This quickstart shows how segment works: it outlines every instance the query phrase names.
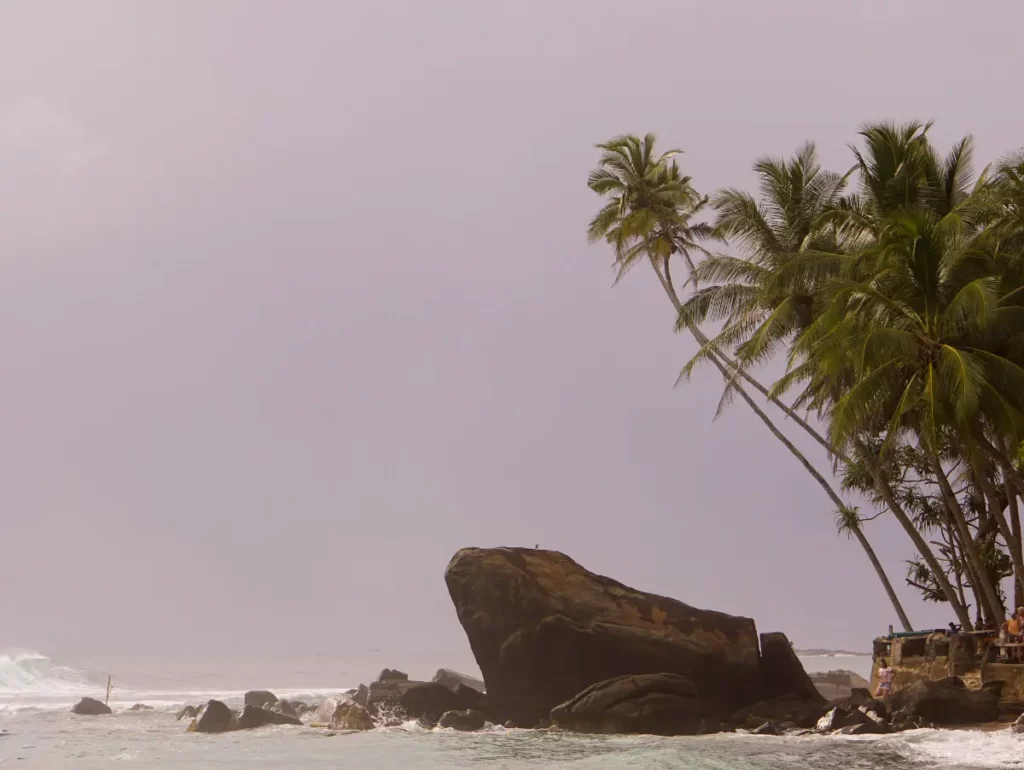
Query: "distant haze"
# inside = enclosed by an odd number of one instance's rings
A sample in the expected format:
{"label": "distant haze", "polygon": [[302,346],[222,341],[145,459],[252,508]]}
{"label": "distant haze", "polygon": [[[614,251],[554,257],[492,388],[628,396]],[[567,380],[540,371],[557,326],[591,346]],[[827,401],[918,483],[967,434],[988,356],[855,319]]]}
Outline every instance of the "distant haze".
{"label": "distant haze", "polygon": [[[641,269],[613,289],[608,248],[586,245],[585,228],[599,201],[584,185],[598,142],[620,132],[658,131],[663,145],[686,148],[682,163],[700,190],[753,185],[752,160],[816,139],[825,164],[845,171],[858,124],[868,119],[934,119],[938,146],[973,131],[982,163],[1024,143],[1019,101],[1021,5],[1003,2],[647,2],[636,6],[602,0],[283,2],[57,2],[7,0],[0,13],[0,642],[62,655],[272,655],[294,650],[459,664],[470,656],[443,582],[444,565],[460,546],[514,544],[560,549],[595,571],[699,606],[753,616],[762,630],[785,630],[798,645],[864,650],[895,618],[859,547],[836,536],[829,500],[739,403],[712,423],[721,383],[709,370],[672,389],[693,344],[672,333],[672,313],[653,278]],[[945,607],[921,604],[901,580],[910,550],[891,524],[880,520],[867,530],[918,627],[950,621]]]}

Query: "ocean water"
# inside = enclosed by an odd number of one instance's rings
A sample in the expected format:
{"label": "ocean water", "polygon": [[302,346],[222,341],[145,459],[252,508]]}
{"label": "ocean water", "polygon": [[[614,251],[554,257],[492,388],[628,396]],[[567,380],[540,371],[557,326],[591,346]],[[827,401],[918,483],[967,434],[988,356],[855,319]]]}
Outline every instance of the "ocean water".
{"label": "ocean water", "polygon": [[[1024,768],[1024,742],[1005,730],[994,732],[950,731],[915,731],[894,736],[774,738],[738,735],[680,738],[580,736],[551,731],[507,730],[496,726],[475,735],[424,729],[413,723],[362,733],[333,733],[310,726],[269,728],[211,736],[191,734],[173,716],[181,705],[218,697],[237,707],[244,691],[216,689],[225,680],[216,674],[188,673],[188,668],[148,678],[136,670],[136,681],[119,681],[110,700],[115,714],[102,717],[78,717],[67,710],[81,695],[104,696],[105,680],[85,670],[56,662],[41,654],[24,650],[0,652],[0,732],[0,765],[22,768],[218,768],[349,768],[417,770],[421,768],[487,768],[511,770],[538,768],[651,768],[685,768],[689,770],[787,770],[850,769],[923,770],[930,768]],[[279,696],[315,702],[348,686],[316,688],[297,678],[310,667],[305,664],[296,667],[297,686],[274,689]],[[804,661],[810,670],[863,667],[871,661],[844,661],[827,657]],[[151,711],[131,712],[126,709],[138,701],[156,707]]]}

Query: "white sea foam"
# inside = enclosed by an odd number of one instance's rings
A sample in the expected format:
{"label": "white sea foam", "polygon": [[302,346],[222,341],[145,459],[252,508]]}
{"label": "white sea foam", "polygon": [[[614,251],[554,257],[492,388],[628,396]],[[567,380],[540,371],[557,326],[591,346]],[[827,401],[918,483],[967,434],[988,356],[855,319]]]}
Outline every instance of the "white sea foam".
{"label": "white sea foam", "polygon": [[1005,729],[993,732],[962,730],[922,730],[903,733],[896,737],[882,740],[895,743],[894,748],[909,759],[940,767],[975,768],[979,770],[1002,770],[1006,768],[1024,768],[1024,740]]}
{"label": "white sea foam", "polygon": [[38,652],[23,650],[0,650],[0,699],[15,696],[44,696],[86,694],[96,692],[97,684],[89,681],[84,673],[71,667],[56,664],[46,656]]}

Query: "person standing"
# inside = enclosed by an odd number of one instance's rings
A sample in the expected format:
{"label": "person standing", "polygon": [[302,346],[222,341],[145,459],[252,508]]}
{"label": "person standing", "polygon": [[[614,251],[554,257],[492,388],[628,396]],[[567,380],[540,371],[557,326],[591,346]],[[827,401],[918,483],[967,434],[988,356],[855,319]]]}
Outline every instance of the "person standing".
{"label": "person standing", "polygon": [[894,675],[894,671],[888,664],[887,659],[880,659],[880,667],[878,671],[878,685],[875,695],[877,697],[884,697],[891,694]]}

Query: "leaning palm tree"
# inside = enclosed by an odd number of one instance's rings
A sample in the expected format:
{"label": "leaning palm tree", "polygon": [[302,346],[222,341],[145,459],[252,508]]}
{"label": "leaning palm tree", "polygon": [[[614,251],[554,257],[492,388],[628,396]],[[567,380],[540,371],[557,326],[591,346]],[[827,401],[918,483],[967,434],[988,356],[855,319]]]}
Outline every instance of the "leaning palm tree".
{"label": "leaning palm tree", "polygon": [[[834,228],[820,228],[819,221],[839,203],[848,178],[821,169],[814,144],[806,143],[791,160],[762,158],[753,166],[760,180],[761,203],[745,192],[731,188],[716,195],[713,207],[719,212],[714,233],[741,246],[747,258],[724,255],[708,255],[692,272],[694,282],[710,284],[696,290],[680,307],[677,329],[695,327],[706,321],[725,322],[721,333],[706,343],[682,370],[686,377],[697,363],[718,355],[720,350],[735,350],[741,366],[756,364],[785,348],[791,339],[809,326],[818,311],[817,304],[822,285],[836,275],[844,257],[839,254]],[[909,629],[909,622],[890,581],[856,517],[830,486],[826,490],[836,507],[844,532],[856,539],[872,565],[900,620]]]}
{"label": "leaning palm tree", "polygon": [[[691,252],[704,250],[696,242],[713,234],[708,227],[691,221],[708,202],[693,189],[690,177],[682,176],[674,159],[681,151],[673,150],[659,154],[655,152],[655,135],[649,134],[642,139],[631,135],[617,137],[599,146],[603,152],[598,167],[590,173],[589,188],[611,199],[592,220],[588,232],[591,241],[604,240],[614,246],[618,279],[643,259],[650,264],[678,314],[684,308],[671,278],[671,256],[680,255],[692,270]],[[752,384],[767,396],[769,391],[733,361],[709,344],[709,340],[693,322],[683,325],[694,336],[709,361],[719,370],[726,383],[726,394],[737,394],[812,476],[829,496],[837,512],[850,509],[803,453],[790,441],[747,393],[743,383]],[[912,631],[911,625],[879,561],[858,526],[850,529],[862,545],[882,583],[904,628]],[[772,402],[781,406],[824,445],[829,446],[803,419],[777,399]]]}

